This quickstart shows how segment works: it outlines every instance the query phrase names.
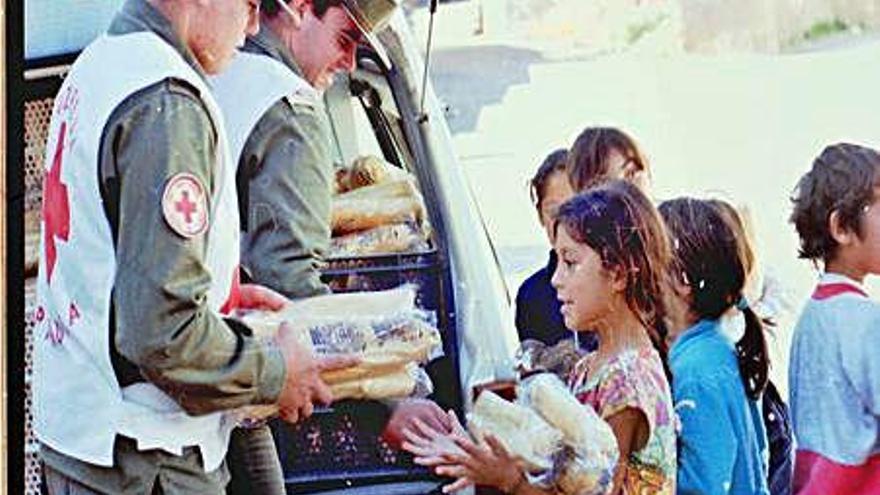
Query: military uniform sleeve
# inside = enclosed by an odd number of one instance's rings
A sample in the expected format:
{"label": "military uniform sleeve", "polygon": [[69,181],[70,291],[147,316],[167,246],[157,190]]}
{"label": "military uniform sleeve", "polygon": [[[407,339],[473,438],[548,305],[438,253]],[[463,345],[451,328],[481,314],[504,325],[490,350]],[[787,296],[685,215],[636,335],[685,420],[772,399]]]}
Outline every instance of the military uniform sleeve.
{"label": "military uniform sleeve", "polygon": [[[276,401],[285,379],[285,364],[279,349],[250,337],[247,327],[228,323],[207,307],[207,292],[212,279],[206,264],[206,238],[204,234],[186,239],[171,229],[162,214],[162,196],[169,179],[182,172],[193,174],[208,192],[215,188],[214,164],[216,133],[204,106],[191,89],[173,81],[167,81],[129,98],[124,112],[105,129],[102,150],[102,173],[110,162],[113,170],[102,179],[104,185],[112,184],[118,189],[117,264],[114,291],[117,330],[114,343],[120,354],[138,366],[144,376],[175,398],[189,413],[198,414],[256,403],[271,403]],[[208,218],[212,223],[224,219]]]}
{"label": "military uniform sleeve", "polygon": [[244,232],[242,247],[242,263],[255,282],[265,285],[293,299],[329,293],[329,289],[320,280],[320,269],[330,241],[330,215],[333,171],[328,130],[319,105],[293,104],[284,98],[269,109],[249,136],[241,156],[240,171],[247,174],[246,213],[243,217]]}

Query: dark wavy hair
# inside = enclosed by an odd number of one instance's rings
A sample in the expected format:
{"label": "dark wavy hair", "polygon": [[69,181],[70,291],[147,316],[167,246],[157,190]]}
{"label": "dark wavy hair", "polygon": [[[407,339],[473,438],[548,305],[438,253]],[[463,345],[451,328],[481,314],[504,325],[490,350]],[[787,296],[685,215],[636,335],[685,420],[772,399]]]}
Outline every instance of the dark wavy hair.
{"label": "dark wavy hair", "polygon": [[663,321],[665,310],[662,293],[671,253],[663,223],[657,210],[641,190],[630,182],[619,180],[613,180],[579,194],[572,198],[561,206],[554,225],[554,231],[562,227],[577,242],[585,244],[599,255],[604,269],[618,273],[626,278],[625,299],[628,306],[647,330],[651,340],[665,362],[667,351],[665,340],[666,330]]}
{"label": "dark wavy hair", "polygon": [[650,170],[648,162],[633,138],[620,129],[609,127],[587,127],[578,136],[569,151],[569,162],[568,171],[570,181],[575,191],[581,191],[606,179],[609,171],[608,158],[612,152],[617,151],[626,159],[632,161],[638,169],[650,174]]}
{"label": "dark wavy hair", "polygon": [[659,210],[665,221],[673,249],[673,260],[670,273],[676,279],[690,288],[690,310],[700,319],[716,320],[732,307],[737,306],[744,314],[746,324],[744,336],[736,343],[737,355],[742,382],[748,396],[756,400],[763,392],[768,381],[769,361],[766,341],[761,320],[745,302],[743,292],[747,277],[754,265],[755,257],[739,215],[734,207],[722,200],[701,200],[690,198],[679,198],[661,203]]}
{"label": "dark wavy hair", "polygon": [[838,245],[830,233],[829,220],[833,212],[837,212],[840,226],[862,237],[861,213],[873,200],[875,187],[880,186],[880,154],[873,149],[849,143],[838,143],[825,148],[813,162],[811,170],[800,179],[791,200],[794,206],[789,221],[794,224],[800,239],[799,257],[816,261],[821,260],[826,263],[833,260]]}
{"label": "dark wavy hair", "polygon": [[542,202],[544,197],[548,180],[557,172],[565,172],[568,158],[568,150],[564,149],[557,149],[547,155],[532,178],[529,183],[529,191],[532,202],[536,208],[540,211]]}

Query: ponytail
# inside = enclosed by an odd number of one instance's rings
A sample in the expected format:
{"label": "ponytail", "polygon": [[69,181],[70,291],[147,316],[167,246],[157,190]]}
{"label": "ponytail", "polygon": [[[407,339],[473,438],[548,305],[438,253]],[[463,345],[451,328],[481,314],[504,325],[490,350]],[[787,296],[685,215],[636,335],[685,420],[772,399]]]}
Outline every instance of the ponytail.
{"label": "ponytail", "polygon": [[658,353],[661,359],[667,380],[671,383],[672,379],[672,375],[668,361],[668,352],[669,350],[666,339],[668,332],[665,323],[662,319],[657,319],[654,325],[646,325],[648,336],[654,348]]}
{"label": "ponytail", "polygon": [[745,320],[745,331],[743,336],[736,344],[737,358],[741,377],[747,396],[753,400],[758,400],[768,384],[769,362],[767,345],[761,321],[754,311],[745,303],[745,299],[741,298],[737,306],[742,312]]}

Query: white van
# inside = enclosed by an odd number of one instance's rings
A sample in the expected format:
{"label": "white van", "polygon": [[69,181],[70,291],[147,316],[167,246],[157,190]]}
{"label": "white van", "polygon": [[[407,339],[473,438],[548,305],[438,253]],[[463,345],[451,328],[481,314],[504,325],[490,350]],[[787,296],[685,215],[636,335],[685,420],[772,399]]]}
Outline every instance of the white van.
{"label": "white van", "polygon": [[[347,164],[360,155],[373,154],[414,174],[423,195],[432,231],[429,250],[331,259],[323,277],[336,290],[378,290],[409,282],[419,285],[418,305],[435,312],[443,336],[445,356],[428,365],[435,387],[434,399],[444,407],[467,411],[473,385],[507,373],[516,344],[508,296],[494,251],[455,155],[445,119],[429,81],[423,94],[422,47],[416,46],[401,12],[380,35],[392,63],[389,69],[366,46],[358,50],[358,69],[326,92],[325,97],[339,164]],[[379,439],[375,404],[363,402],[316,414],[303,424],[289,425],[277,422],[273,426],[289,493],[363,493],[400,494],[438,492],[441,480],[412,463],[409,455],[390,448]],[[98,15],[87,17],[63,10],[88,10],[89,0],[51,1],[32,0],[26,13],[25,136],[25,275],[35,276],[40,227],[40,201],[44,147],[53,98],[68,65],[78,50],[102,29],[114,11],[104,1]],[[39,494],[40,475],[35,441],[26,422],[26,494]],[[25,279],[26,309],[25,341],[29,343],[33,326],[33,278]],[[27,404],[30,404],[29,378],[32,346],[25,346]],[[46,21],[46,14],[66,21],[53,23]]]}

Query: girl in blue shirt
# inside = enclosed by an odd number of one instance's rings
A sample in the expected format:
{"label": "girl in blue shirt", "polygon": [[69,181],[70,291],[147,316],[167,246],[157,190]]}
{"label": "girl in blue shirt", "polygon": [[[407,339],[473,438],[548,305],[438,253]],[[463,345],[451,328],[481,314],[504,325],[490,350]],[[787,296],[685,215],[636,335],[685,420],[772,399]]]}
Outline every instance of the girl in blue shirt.
{"label": "girl in blue shirt", "polygon": [[[681,198],[662,203],[659,209],[666,223],[674,250],[670,288],[667,292],[667,325],[672,345],[668,358],[672,375],[673,397],[680,422],[677,494],[767,494],[767,438],[758,402],[767,383],[768,365],[766,345],[760,321],[741,294],[754,259],[735,209],[722,201]],[[746,328],[744,336],[734,345],[720,331],[719,318],[734,307],[745,314]]]}

